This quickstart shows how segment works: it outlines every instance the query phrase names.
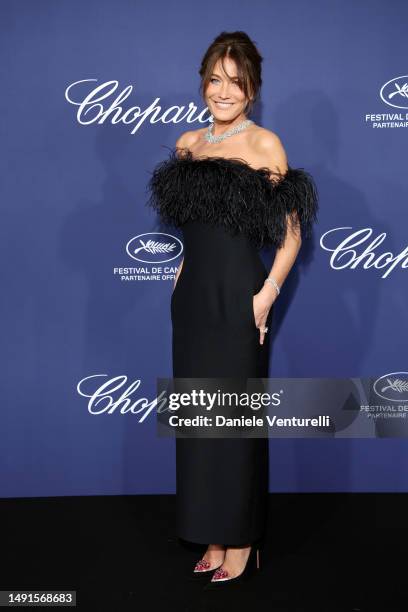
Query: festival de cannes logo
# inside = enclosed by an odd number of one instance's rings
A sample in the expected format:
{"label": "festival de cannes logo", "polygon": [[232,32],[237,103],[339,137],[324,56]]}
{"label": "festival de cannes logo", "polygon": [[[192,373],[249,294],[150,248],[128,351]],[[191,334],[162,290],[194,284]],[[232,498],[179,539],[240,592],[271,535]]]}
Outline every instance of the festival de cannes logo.
{"label": "festival de cannes logo", "polygon": [[382,376],[375,381],[373,387],[374,390],[377,395],[386,400],[396,402],[408,402],[408,372],[394,372]]}
{"label": "festival de cannes logo", "polygon": [[408,76],[403,76],[395,77],[383,85],[380,91],[380,98],[387,104],[396,108],[408,109]]}
{"label": "festival de cannes logo", "polygon": [[130,257],[138,261],[157,264],[174,260],[183,252],[183,244],[179,239],[172,235],[159,232],[155,233],[151,232],[138,235],[129,240],[126,246],[126,251]]}

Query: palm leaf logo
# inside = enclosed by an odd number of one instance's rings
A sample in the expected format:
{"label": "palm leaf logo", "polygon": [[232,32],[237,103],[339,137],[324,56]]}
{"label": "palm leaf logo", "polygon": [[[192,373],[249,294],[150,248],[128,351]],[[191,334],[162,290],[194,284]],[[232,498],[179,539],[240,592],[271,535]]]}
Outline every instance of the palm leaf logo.
{"label": "palm leaf logo", "polygon": [[403,380],[399,378],[392,380],[389,378],[386,379],[389,384],[382,388],[381,392],[387,391],[385,390],[390,389],[399,393],[403,393],[404,391],[408,391],[408,382]]}
{"label": "palm leaf logo", "polygon": [[138,239],[142,246],[141,246],[133,251],[134,255],[140,252],[140,251],[144,251],[152,254],[165,253],[169,253],[175,249],[176,243],[162,242],[151,240],[145,241]]}
{"label": "palm leaf logo", "polygon": [[388,97],[390,99],[394,97],[395,95],[399,94],[404,97],[408,97],[408,84],[407,82],[405,83],[400,87],[397,82],[393,83],[395,84],[396,90],[389,94]]}

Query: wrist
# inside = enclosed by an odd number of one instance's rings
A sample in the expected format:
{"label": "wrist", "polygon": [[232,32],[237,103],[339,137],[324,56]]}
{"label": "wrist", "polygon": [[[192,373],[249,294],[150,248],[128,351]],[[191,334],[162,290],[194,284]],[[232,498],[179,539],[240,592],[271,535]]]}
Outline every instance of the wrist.
{"label": "wrist", "polygon": [[264,286],[261,288],[260,293],[262,295],[267,306],[271,307],[277,297],[277,293],[274,287],[269,283],[264,283]]}
{"label": "wrist", "polygon": [[271,275],[269,275],[264,281],[264,288],[268,288],[269,291],[272,292],[275,297],[276,298],[280,293],[280,287],[277,282],[275,278]]}

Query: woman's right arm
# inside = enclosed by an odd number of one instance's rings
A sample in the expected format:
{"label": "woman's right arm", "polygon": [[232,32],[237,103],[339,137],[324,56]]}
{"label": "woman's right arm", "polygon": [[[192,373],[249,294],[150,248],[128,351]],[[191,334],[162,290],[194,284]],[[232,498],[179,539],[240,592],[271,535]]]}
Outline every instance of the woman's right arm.
{"label": "woman's right arm", "polygon": [[[177,140],[175,146],[180,149],[187,148],[194,145],[198,137],[197,132],[203,130],[190,130],[181,134]],[[176,275],[173,290],[176,286],[179,276],[181,272],[184,261],[184,257],[180,262]]]}
{"label": "woman's right arm", "polygon": [[181,272],[184,260],[184,257],[181,261],[181,262],[178,267],[175,278],[174,287],[173,285],[173,290],[175,289],[179,276]]}

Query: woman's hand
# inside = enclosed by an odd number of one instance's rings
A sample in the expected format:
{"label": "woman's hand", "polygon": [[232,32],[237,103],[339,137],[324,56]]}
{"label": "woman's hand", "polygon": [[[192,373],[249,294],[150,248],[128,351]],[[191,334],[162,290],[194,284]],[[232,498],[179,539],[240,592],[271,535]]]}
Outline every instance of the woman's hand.
{"label": "woman's hand", "polygon": [[260,335],[260,344],[264,344],[265,332],[260,331],[266,327],[266,323],[269,312],[277,296],[277,295],[273,287],[270,288],[274,291],[271,291],[269,287],[264,286],[258,293],[253,296],[253,304],[254,316],[256,325],[259,329]]}

